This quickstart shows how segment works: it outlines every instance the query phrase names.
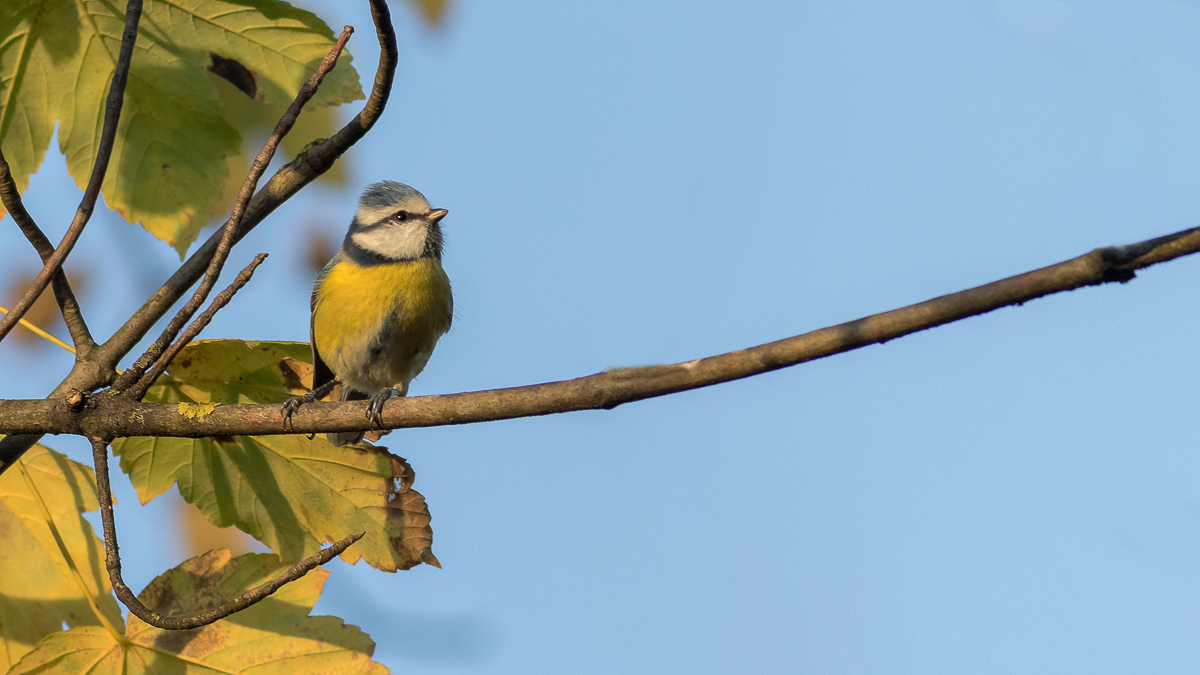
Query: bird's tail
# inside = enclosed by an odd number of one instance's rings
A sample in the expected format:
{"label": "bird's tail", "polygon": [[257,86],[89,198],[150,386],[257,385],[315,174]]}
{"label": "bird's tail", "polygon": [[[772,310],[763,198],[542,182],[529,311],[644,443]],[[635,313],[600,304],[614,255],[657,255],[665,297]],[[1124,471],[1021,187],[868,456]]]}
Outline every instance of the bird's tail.
{"label": "bird's tail", "polygon": [[[326,434],[328,441],[336,446],[342,446],[359,442],[364,438],[364,432],[339,432]],[[365,400],[369,398],[369,394],[358,390],[353,389],[343,384],[341,388],[339,399],[341,401],[356,400]]]}

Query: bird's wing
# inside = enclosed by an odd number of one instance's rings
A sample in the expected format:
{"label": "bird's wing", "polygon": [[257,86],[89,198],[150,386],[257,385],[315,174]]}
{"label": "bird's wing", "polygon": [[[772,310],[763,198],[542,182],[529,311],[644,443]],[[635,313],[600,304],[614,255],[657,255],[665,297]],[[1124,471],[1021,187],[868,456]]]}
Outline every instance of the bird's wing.
{"label": "bird's wing", "polygon": [[315,340],[312,335],[312,322],[310,318],[310,341],[312,353],[314,369],[313,380],[313,390],[333,380],[335,376],[322,358],[317,348]]}
{"label": "bird's wing", "polygon": [[340,251],[322,270],[314,284],[312,295],[310,301],[310,342],[314,366],[313,385],[313,390],[333,380],[335,376],[323,359],[318,351],[314,333],[315,311],[318,292],[323,281],[328,272],[340,259]]}

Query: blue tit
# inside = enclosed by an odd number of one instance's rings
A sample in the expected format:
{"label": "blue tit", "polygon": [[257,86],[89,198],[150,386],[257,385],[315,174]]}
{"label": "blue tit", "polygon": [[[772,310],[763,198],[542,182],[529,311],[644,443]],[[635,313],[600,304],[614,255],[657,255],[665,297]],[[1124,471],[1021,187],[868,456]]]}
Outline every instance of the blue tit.
{"label": "blue tit", "polygon": [[[315,281],[311,302],[310,339],[314,365],[313,392],[286,402],[283,415],[287,418],[302,404],[327,395],[335,383],[341,383],[340,401],[368,399],[367,417],[379,426],[383,404],[393,396],[406,396],[410,382],[423,371],[440,337],[451,328],[453,303],[450,281],[442,267],[443,236],[440,224],[448,210],[432,208],[424,196],[412,187],[387,180],[366,188],[340,250],[329,262]],[[337,446],[362,440],[363,432],[328,433],[327,438]]]}

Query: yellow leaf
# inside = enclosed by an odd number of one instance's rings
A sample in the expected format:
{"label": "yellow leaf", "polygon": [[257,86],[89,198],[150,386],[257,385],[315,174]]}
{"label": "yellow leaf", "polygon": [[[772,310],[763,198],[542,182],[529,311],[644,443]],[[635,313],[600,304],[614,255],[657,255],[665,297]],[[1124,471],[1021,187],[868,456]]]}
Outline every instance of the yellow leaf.
{"label": "yellow leaf", "polygon": [[[4,671],[44,637],[60,630],[64,622],[71,626],[100,626],[101,622],[68,568],[33,494],[17,469],[0,474],[0,532],[4,533],[0,553],[0,671]],[[94,479],[91,469],[43,446],[35,445],[20,460],[50,512],[61,537],[81,573],[89,595],[111,625],[121,626],[122,619],[109,585],[104,565],[104,546],[81,513],[98,509]]]}

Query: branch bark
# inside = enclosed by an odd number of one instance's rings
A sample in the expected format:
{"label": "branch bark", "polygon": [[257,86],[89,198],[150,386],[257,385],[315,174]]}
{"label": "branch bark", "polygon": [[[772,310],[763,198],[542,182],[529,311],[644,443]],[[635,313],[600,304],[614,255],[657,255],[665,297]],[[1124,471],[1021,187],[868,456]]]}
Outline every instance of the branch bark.
{"label": "branch bark", "polygon": [[74,219],[57,248],[47,261],[29,289],[7,315],[0,319],[0,342],[5,337],[36,301],[52,278],[57,274],[91,217],[103,183],[111,156],[124,100],[124,95],[142,8],[142,0],[128,0],[125,21],[121,45],[105,106],[105,115],[93,169]]}
{"label": "branch bark", "polygon": [[[1067,261],[957,293],[758,346],[678,364],[612,370],[572,380],[512,388],[458,394],[394,399],[385,406],[382,426],[389,429],[473,423],[591,409],[611,409],[623,403],[650,398],[735,380],[852,350],[1048,295],[1091,285],[1133,280],[1136,270],[1200,251],[1200,227],[1131,245],[1103,248]],[[72,407],[66,401],[0,401],[0,433],[66,433],[110,437],[147,436],[203,437],[218,435],[264,435],[367,430],[365,402],[311,403],[298,410],[286,425],[279,404],[221,405],[204,417],[192,419],[180,415],[176,404],[146,404],[99,395]]]}

